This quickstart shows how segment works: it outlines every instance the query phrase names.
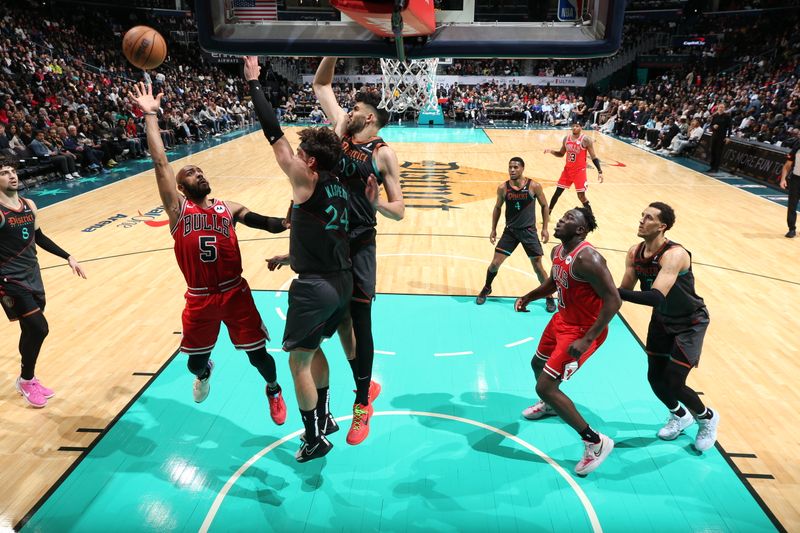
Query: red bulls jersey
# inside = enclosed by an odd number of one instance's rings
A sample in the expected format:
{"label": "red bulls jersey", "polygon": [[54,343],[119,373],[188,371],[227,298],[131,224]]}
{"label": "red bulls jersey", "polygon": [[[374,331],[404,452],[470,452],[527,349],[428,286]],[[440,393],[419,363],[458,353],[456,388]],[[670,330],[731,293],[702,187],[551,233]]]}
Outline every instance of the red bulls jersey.
{"label": "red bulls jersey", "polygon": [[241,283],[242,264],[240,251],[234,227],[233,215],[224,202],[220,200],[213,200],[211,207],[203,208],[186,199],[176,226],[171,230],[175,242],[174,249],[178,264],[186,280],[189,295],[196,296],[225,292],[236,287]]}
{"label": "red bulls jersey", "polygon": [[563,255],[563,245],[557,246],[553,257],[552,276],[556,283],[559,300],[559,312],[562,317],[563,321],[571,325],[590,326],[596,321],[602,307],[602,300],[588,282],[581,279],[573,274],[572,266],[578,254],[587,247],[592,248],[591,244],[585,241],[577,246],[571,253]]}
{"label": "red bulls jersey", "polygon": [[587,151],[583,144],[584,140],[584,136],[582,133],[577,139],[573,139],[571,134],[566,136],[565,140],[566,154],[565,170],[584,170],[586,167],[586,155]]}

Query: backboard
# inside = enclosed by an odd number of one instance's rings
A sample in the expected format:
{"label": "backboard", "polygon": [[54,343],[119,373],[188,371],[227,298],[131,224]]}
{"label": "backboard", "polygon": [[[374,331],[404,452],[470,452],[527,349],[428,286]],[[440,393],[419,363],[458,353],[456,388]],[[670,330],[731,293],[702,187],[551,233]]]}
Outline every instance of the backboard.
{"label": "backboard", "polygon": [[[405,58],[587,58],[613,55],[620,47],[624,14],[625,0],[568,0],[549,0],[562,18],[564,14],[575,21],[552,21],[538,20],[524,9],[535,3],[527,0],[430,0],[436,2],[436,30],[429,36],[404,39]],[[330,7],[327,0],[234,0],[196,0],[195,5],[200,44],[205,51],[241,55],[288,56],[397,57],[396,45],[391,39],[379,37]]]}

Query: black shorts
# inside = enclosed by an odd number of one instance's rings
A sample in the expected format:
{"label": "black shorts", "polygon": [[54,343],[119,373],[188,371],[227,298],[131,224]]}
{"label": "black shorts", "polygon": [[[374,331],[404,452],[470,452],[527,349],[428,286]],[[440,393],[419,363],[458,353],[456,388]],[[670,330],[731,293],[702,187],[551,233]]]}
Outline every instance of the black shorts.
{"label": "black shorts", "polygon": [[372,228],[365,229],[360,228],[350,233],[350,255],[352,266],[353,285],[352,294],[352,300],[364,303],[370,303],[375,297],[377,265],[376,252],[376,230]]}
{"label": "black shorts", "polygon": [[17,282],[4,278],[0,278],[0,302],[9,320],[14,321],[18,320],[39,311],[44,311],[46,302],[44,293],[35,293],[27,287]]}
{"label": "black shorts", "polygon": [[707,308],[702,307],[689,316],[681,317],[669,317],[656,313],[652,315],[648,330],[646,345],[646,350],[649,355],[669,357],[679,363],[693,367],[698,366],[705,334],[710,320]]}
{"label": "black shorts", "polygon": [[496,249],[497,252],[505,255],[510,256],[519,244],[521,243],[525,252],[529,258],[541,257],[543,254],[542,246],[537,235],[534,227],[524,229],[506,228],[497,244]]}
{"label": "black shorts", "polygon": [[291,283],[289,290],[289,303],[283,340],[283,351],[289,351],[297,349],[313,350],[319,347],[323,339],[331,337],[336,330],[349,307],[352,291],[352,275],[349,270],[337,273],[322,275],[302,275]]}

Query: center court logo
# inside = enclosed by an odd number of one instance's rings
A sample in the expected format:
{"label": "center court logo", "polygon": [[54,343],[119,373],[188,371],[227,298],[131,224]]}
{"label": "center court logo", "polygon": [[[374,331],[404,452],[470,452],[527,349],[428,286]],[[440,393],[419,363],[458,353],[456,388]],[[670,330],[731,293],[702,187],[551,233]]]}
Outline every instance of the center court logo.
{"label": "center court logo", "polygon": [[130,216],[121,213],[113,215],[92,225],[82,230],[84,232],[94,232],[117,221],[116,227],[128,229],[141,224],[152,227],[159,227],[169,225],[169,220],[155,220],[164,215],[165,210],[163,206],[158,206],[144,213],[138,210],[136,216]]}

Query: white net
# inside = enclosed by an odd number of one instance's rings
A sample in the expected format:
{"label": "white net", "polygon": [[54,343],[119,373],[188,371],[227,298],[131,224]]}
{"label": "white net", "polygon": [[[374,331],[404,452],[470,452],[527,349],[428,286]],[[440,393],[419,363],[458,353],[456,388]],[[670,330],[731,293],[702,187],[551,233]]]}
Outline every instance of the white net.
{"label": "white net", "polygon": [[381,58],[382,78],[382,100],[379,106],[390,112],[402,113],[409,109],[414,109],[424,112],[436,112],[438,108],[438,102],[436,92],[436,74],[439,58],[419,59],[414,59],[404,62],[394,59]]}

